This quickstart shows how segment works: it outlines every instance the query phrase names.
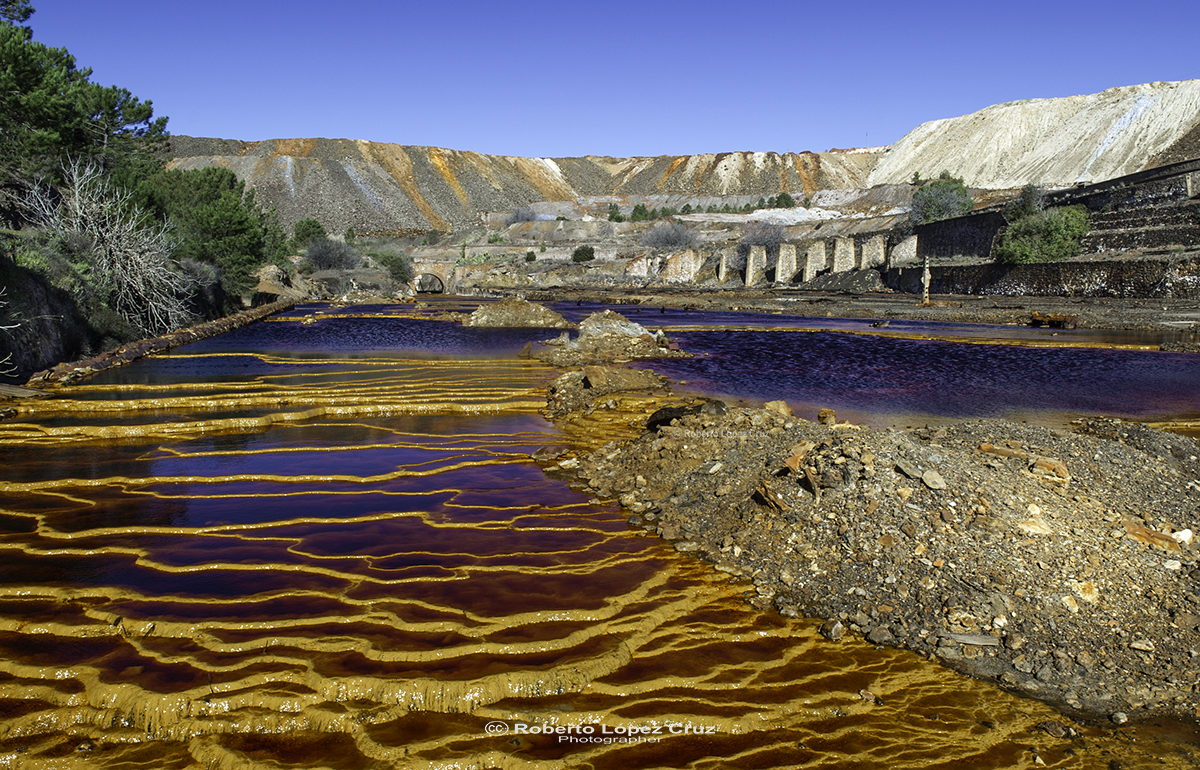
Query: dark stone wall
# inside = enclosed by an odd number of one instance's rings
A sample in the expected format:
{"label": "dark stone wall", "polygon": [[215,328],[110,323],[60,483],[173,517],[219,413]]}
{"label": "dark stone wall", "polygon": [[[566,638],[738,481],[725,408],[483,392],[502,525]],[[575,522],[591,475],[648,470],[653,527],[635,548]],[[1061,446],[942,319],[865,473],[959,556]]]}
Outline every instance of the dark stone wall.
{"label": "dark stone wall", "polygon": [[[972,294],[976,295],[1114,297],[1161,297],[1200,298],[1200,258],[1192,257],[1185,259],[1152,259],[1094,262],[1083,261],[1013,265],[998,264],[931,267],[931,292],[937,294]],[[915,294],[921,292],[922,266],[889,269],[883,272],[884,282],[889,288]]]}
{"label": "dark stone wall", "polygon": [[917,259],[924,259],[927,255],[930,259],[964,257],[990,258],[993,241],[1006,223],[1004,216],[995,210],[918,225],[914,227],[914,232],[918,237]]}
{"label": "dark stone wall", "polygon": [[1129,208],[1143,208],[1186,199],[1199,193],[1195,186],[1200,170],[1200,158],[1158,167],[1106,181],[1051,193],[1047,195],[1047,204],[1055,206],[1083,204],[1092,212]]}
{"label": "dark stone wall", "polygon": [[1083,239],[1083,253],[1134,249],[1151,250],[1165,250],[1175,247],[1188,247],[1200,244],[1200,200],[1182,202],[1142,209],[1121,209],[1092,215],[1092,230]]}
{"label": "dark stone wall", "polygon": [[[1150,249],[1200,244],[1200,206],[1194,202],[1200,194],[1200,158],[1139,172],[1115,179],[1051,193],[1046,196],[1047,206],[1083,205],[1092,213],[1092,229],[1084,243],[1084,253],[1135,248]],[[964,216],[916,226],[914,230],[918,237],[918,258],[945,259],[960,257],[990,258],[993,244],[1007,223],[998,209],[990,209]]]}

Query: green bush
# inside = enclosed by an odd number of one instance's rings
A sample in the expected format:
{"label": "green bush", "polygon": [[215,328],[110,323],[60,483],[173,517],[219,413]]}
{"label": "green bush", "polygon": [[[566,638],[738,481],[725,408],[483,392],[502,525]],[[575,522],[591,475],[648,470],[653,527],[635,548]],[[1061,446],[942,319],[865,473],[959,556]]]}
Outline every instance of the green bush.
{"label": "green bush", "polygon": [[310,218],[303,218],[296,222],[293,232],[294,233],[293,242],[295,248],[300,249],[306,247],[314,238],[326,238],[327,234],[322,224],[317,220]]}
{"label": "green bush", "polygon": [[389,275],[395,280],[402,283],[408,282],[411,278],[411,266],[407,257],[399,252],[390,250],[368,251],[368,255],[374,261],[388,271]]}
{"label": "green bush", "polygon": [[504,243],[506,239],[502,233],[497,232],[497,233],[488,234],[487,241],[488,244],[493,244]]}
{"label": "green bush", "polygon": [[644,204],[635,204],[628,219],[632,222],[646,221],[651,219],[650,213]]}
{"label": "green bush", "polygon": [[595,251],[593,246],[589,245],[582,245],[575,248],[572,254],[572,260],[576,262],[592,261],[595,257]]}
{"label": "green bush", "polygon": [[525,257],[525,262],[531,262],[535,261],[537,257],[535,252],[531,250],[526,252]]}
{"label": "green bush", "polygon": [[1090,228],[1090,217],[1086,208],[1081,205],[1062,208],[1054,208],[1024,216],[1009,225],[995,248],[993,256],[997,262],[1009,264],[1055,261],[1078,256],[1082,250],[1081,240]]}
{"label": "green bush", "polygon": [[920,224],[960,216],[971,212],[974,207],[974,200],[965,186],[962,179],[953,177],[948,171],[943,171],[938,179],[926,183],[914,193],[912,209],[910,215],[913,222]]}
{"label": "green bush", "polygon": [[258,205],[251,191],[228,169],[214,168],[163,171],[142,179],[132,194],[135,204],[151,213],[159,221],[170,223],[175,257],[213,264],[220,268],[225,289],[231,296],[248,292],[254,285],[252,274],[262,265],[270,263],[280,264],[287,251],[286,236],[274,211]]}
{"label": "green bush", "polygon": [[1017,198],[1007,204],[1002,213],[1009,224],[1013,223],[1022,218],[1037,214],[1044,209],[1045,201],[1045,194],[1041,189],[1031,184],[1025,186]]}

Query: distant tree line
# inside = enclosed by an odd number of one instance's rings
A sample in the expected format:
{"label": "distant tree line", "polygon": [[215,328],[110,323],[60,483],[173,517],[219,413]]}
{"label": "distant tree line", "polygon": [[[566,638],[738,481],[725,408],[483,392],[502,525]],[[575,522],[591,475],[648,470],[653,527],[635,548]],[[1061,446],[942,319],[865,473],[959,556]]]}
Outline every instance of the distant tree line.
{"label": "distant tree line", "polygon": [[[698,213],[751,213],[759,209],[792,208],[797,205],[790,193],[782,192],[769,198],[760,197],[756,203],[748,203],[736,208],[727,203],[720,207],[711,205],[704,209],[685,204],[679,209],[668,207],[647,209],[644,204],[636,204],[627,216],[621,212],[617,203],[610,203],[608,214],[609,221],[620,222],[628,221],[633,222],[648,221]],[[808,207],[811,203],[811,199],[805,198],[802,205]]]}

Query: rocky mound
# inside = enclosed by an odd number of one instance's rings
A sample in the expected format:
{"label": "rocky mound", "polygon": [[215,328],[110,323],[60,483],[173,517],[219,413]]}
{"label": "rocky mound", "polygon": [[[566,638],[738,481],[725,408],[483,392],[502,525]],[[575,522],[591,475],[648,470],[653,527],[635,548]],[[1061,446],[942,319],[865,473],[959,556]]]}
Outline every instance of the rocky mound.
{"label": "rocky mound", "polygon": [[463,318],[463,325],[471,327],[498,328],[537,327],[570,329],[576,327],[557,312],[538,304],[532,303],[522,298],[507,297],[497,302],[482,304],[472,313]]}
{"label": "rocky mound", "polygon": [[644,327],[611,310],[605,310],[593,314],[579,324],[579,336],[573,340],[565,333],[556,339],[543,341],[540,347],[529,350],[532,357],[554,366],[567,367],[609,362],[623,362],[635,359],[677,357],[688,357],[662,331],[652,334]]}
{"label": "rocky mound", "polygon": [[1123,720],[1161,712],[1195,720],[1200,701],[1194,678],[1200,649],[1200,575],[1192,533],[1200,523],[1196,503],[1200,489],[1200,447],[1191,439],[1138,426],[1099,419],[1080,425],[1075,433],[995,420],[911,431],[859,429],[824,415],[824,425],[799,420],[779,401],[767,409],[727,409],[720,403],[684,405],[628,446],[609,445],[585,458],[568,458],[554,467],[577,476],[601,497],[617,497],[633,514],[631,521],[714,563],[717,569],[752,582],[752,603],[791,616],[827,618],[823,631],[833,640],[850,631],[882,644],[908,648],[1072,712]]}
{"label": "rocky mound", "polygon": [[548,417],[555,418],[571,413],[591,408],[599,399],[616,393],[636,391],[658,391],[668,386],[667,379],[651,371],[610,366],[594,366],[585,366],[582,370],[565,374],[549,386],[547,393],[547,405],[544,412]]}

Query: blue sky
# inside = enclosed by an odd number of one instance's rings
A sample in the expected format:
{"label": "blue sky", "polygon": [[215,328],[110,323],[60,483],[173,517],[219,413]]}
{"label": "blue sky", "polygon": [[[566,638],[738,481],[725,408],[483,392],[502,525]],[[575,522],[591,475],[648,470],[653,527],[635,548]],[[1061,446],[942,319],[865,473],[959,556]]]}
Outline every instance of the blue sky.
{"label": "blue sky", "polygon": [[291,137],[341,137],[522,156],[667,155],[733,151],[801,151],[892,143],[921,122],[968,113],[999,102],[1097,92],[1114,86],[1200,77],[1197,49],[1200,1],[1060,2],[802,2],[571,2],[444,0],[440,2],[208,0],[180,3],[169,0],[32,0],[37,11],[30,21],[36,41],[67,48],[104,85],[119,85],[152,102],[172,133],[252,140]]}

